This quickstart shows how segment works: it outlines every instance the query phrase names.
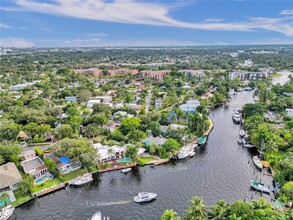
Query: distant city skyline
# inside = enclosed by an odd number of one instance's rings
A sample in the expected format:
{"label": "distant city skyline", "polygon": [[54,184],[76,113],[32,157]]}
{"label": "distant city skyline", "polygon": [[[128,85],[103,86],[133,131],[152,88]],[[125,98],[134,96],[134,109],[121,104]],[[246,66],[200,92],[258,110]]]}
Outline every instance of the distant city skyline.
{"label": "distant city skyline", "polygon": [[1,47],[88,47],[111,46],[186,46],[209,45],[235,45],[258,44],[293,44],[293,11],[292,0],[261,0],[257,1],[249,0],[182,0],[178,1],[166,0],[38,0],[1,0],[0,6],[1,14],[0,27]]}

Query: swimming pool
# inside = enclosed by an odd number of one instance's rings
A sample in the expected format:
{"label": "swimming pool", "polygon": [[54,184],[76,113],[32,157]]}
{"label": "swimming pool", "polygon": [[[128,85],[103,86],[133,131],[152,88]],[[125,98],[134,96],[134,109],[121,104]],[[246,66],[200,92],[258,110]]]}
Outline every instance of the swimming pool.
{"label": "swimming pool", "polygon": [[130,163],[131,161],[131,159],[127,157],[120,159],[117,160],[117,163]]}
{"label": "swimming pool", "polygon": [[48,176],[44,176],[42,177],[34,182],[36,182],[36,184],[40,184],[44,182],[48,179]]}

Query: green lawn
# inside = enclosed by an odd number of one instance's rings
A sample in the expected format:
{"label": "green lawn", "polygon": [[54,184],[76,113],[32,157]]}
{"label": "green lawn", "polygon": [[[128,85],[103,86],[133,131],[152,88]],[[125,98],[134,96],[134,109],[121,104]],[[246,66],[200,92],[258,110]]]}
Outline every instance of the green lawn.
{"label": "green lawn", "polygon": [[141,157],[137,158],[137,159],[139,163],[139,165],[144,165],[150,162],[152,162],[158,160],[157,158],[153,157]]}
{"label": "green lawn", "polygon": [[84,169],[78,169],[76,170],[71,172],[67,174],[61,176],[63,177],[68,181],[69,181],[76,178],[76,177],[81,176],[85,173],[86,173],[86,170]]}
{"label": "green lawn", "polygon": [[20,205],[26,202],[32,198],[33,197],[29,194],[25,196],[22,196],[19,191],[20,190],[14,190],[14,194],[16,198],[16,201],[12,202],[12,205],[15,207]]}
{"label": "green lawn", "polygon": [[57,185],[63,182],[60,179],[56,178],[56,179],[45,181],[47,182],[37,185],[35,185],[31,190],[32,193],[38,192],[44,189],[49,188],[55,185]]}

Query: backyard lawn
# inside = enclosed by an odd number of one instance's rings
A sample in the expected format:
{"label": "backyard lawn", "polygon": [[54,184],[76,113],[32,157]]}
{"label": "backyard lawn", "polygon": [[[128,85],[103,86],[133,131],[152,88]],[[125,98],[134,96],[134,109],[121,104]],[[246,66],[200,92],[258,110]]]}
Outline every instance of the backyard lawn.
{"label": "backyard lawn", "polygon": [[41,184],[37,185],[34,186],[31,190],[32,193],[38,192],[44,189],[49,188],[51,187],[59,184],[63,182],[59,179],[57,178],[55,179],[49,180]]}
{"label": "backyard lawn", "polygon": [[86,173],[86,170],[84,169],[78,169],[76,170],[64,175],[61,176],[64,177],[66,181],[69,181],[76,178],[76,177],[81,176],[85,173]]}
{"label": "backyard lawn", "polygon": [[158,160],[157,158],[153,157],[141,157],[137,158],[137,159],[139,163],[139,165],[144,165],[150,162],[152,162]]}
{"label": "backyard lawn", "polygon": [[14,195],[15,195],[16,201],[12,202],[12,205],[15,207],[20,205],[26,202],[32,198],[33,197],[29,194],[28,194],[24,196],[21,195],[19,190],[17,189],[13,191]]}

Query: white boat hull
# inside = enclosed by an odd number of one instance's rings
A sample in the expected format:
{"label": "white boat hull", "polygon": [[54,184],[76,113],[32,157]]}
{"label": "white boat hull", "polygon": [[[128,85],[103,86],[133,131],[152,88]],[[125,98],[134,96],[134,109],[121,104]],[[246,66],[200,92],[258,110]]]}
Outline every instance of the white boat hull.
{"label": "white boat hull", "polygon": [[11,206],[6,206],[8,207],[5,207],[1,210],[0,215],[0,220],[7,220],[12,216],[15,209],[15,208]]}
{"label": "white boat hull", "polygon": [[139,203],[149,202],[153,200],[157,197],[157,194],[153,193],[144,193],[148,196],[146,197],[142,197],[139,195],[135,196],[134,198],[134,202]]}
{"label": "white boat hull", "polygon": [[253,162],[257,168],[262,169],[263,169],[263,166],[260,159],[256,156],[253,156]]}
{"label": "white boat hull", "polygon": [[127,169],[122,169],[121,171],[122,173],[126,173],[131,171],[131,168],[125,168]]}

